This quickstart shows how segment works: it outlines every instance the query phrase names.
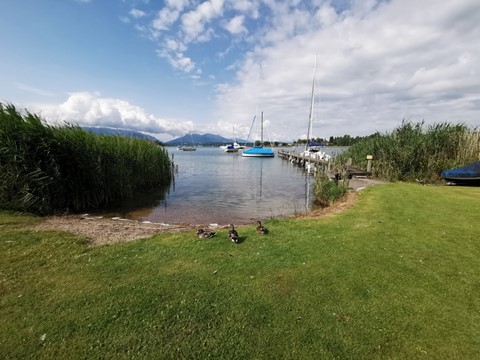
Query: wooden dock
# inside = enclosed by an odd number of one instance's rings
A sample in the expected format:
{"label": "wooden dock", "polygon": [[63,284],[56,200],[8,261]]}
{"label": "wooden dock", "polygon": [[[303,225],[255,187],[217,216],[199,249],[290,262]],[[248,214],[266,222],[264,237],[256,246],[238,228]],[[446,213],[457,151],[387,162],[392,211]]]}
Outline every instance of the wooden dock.
{"label": "wooden dock", "polygon": [[[326,174],[331,178],[335,178],[336,173],[335,175],[332,171],[333,163],[333,159],[327,160],[322,159],[315,156],[307,156],[297,152],[283,150],[279,150],[277,155],[281,158],[301,166],[304,166],[309,172],[312,171],[316,173],[320,171]],[[350,179],[353,177],[367,177],[371,175],[371,172],[360,169],[352,166],[349,164],[345,166],[343,174],[338,174],[346,177]]]}
{"label": "wooden dock", "polygon": [[294,163],[300,166],[304,166],[307,170],[307,171],[316,173],[319,171],[326,173],[331,169],[331,161],[325,160],[315,156],[315,155],[311,156],[307,156],[303,154],[297,152],[282,150],[278,150],[278,156],[283,159],[287,160],[292,163]]}
{"label": "wooden dock", "polygon": [[325,166],[328,166],[329,162],[329,161],[315,157],[316,156],[306,156],[296,152],[291,152],[283,150],[279,150],[278,152],[278,156],[289,161],[304,165],[305,163],[310,162],[308,163],[313,163]]}
{"label": "wooden dock", "polygon": [[353,177],[366,177],[371,176],[371,172],[367,171],[351,166],[347,166],[346,170],[345,172],[347,177],[350,179]]}

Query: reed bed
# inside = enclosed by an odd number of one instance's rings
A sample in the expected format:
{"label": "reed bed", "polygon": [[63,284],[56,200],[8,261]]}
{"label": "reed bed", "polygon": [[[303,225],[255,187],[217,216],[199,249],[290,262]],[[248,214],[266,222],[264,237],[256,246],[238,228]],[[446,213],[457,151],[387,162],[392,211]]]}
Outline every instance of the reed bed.
{"label": "reed bed", "polygon": [[353,162],[356,166],[366,168],[367,163],[366,156],[373,155],[373,161],[372,176],[391,181],[413,181],[417,180],[430,183],[435,183],[441,180],[440,173],[444,170],[467,164],[480,158],[480,132],[476,129],[472,129],[462,124],[441,123],[427,126],[423,122],[415,123],[404,121],[402,125],[389,134],[381,134],[367,138],[359,143],[353,145],[336,160],[343,165],[348,158],[352,158]]}
{"label": "reed bed", "polygon": [[157,187],[169,185],[172,177],[172,163],[165,149],[147,140],[142,139],[105,135],[95,135],[75,125],[49,126],[38,116],[29,112],[21,115],[12,104],[4,105],[0,103],[0,207],[4,208],[29,212],[42,215],[46,214],[83,211],[104,207],[115,201],[131,197],[141,191]]}

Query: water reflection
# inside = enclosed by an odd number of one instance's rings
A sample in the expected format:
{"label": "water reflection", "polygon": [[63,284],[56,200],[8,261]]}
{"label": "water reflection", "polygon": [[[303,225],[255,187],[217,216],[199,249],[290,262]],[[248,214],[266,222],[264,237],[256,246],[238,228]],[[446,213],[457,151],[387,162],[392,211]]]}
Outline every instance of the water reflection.
{"label": "water reflection", "polygon": [[262,189],[263,171],[263,163],[264,159],[260,159],[260,171],[259,192],[259,197],[260,201],[262,197]]}
{"label": "water reflection", "polygon": [[305,182],[305,199],[304,208],[305,212],[308,212],[310,208],[311,203],[310,200],[311,189],[310,188],[311,181],[309,172],[307,171],[304,172]]}
{"label": "water reflection", "polygon": [[135,218],[138,217],[142,218],[148,216],[154,208],[167,208],[167,199],[171,192],[175,187],[173,178],[171,183],[165,185],[145,192],[135,197],[116,202],[110,207],[102,211],[102,214],[106,216],[111,216],[131,217],[132,212],[135,212]]}

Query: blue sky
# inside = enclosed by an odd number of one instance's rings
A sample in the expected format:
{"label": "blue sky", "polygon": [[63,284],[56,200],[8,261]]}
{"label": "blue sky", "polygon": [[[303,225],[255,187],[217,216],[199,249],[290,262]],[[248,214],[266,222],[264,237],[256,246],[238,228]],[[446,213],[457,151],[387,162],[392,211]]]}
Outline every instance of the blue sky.
{"label": "blue sky", "polygon": [[0,15],[0,101],[40,114],[49,122],[68,122],[91,126],[108,126],[149,132],[165,142],[188,132],[219,134],[231,137],[233,125],[237,136],[246,137],[254,115],[264,111],[267,137],[271,140],[289,141],[306,136],[315,57],[317,62],[313,135],[321,137],[367,134],[392,131],[404,119],[413,121],[465,123],[474,127],[480,125],[480,0],[340,0],[284,0],[170,0],[166,1],[140,0],[3,0]]}

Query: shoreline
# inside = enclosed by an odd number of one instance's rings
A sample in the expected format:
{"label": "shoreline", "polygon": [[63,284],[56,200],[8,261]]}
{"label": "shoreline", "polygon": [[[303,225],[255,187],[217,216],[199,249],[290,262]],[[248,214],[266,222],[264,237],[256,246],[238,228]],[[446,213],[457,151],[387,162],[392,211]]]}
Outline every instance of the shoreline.
{"label": "shoreline", "polygon": [[[81,215],[50,216],[43,218],[40,223],[33,228],[38,231],[63,231],[72,233],[78,236],[85,237],[89,244],[93,246],[111,244],[122,242],[132,241],[153,236],[164,233],[175,233],[187,231],[192,231],[192,239],[195,231],[201,227],[205,230],[214,231],[229,228],[229,224],[190,224],[186,223],[170,224],[144,222],[120,218],[109,218],[94,216],[85,214]],[[346,210],[354,205],[358,196],[358,192],[370,186],[382,183],[385,183],[377,180],[354,178],[349,181],[349,186],[352,190],[344,198],[328,207],[323,209],[300,214],[291,215],[289,218],[314,218],[331,215]],[[237,225],[240,227],[249,225]]]}

